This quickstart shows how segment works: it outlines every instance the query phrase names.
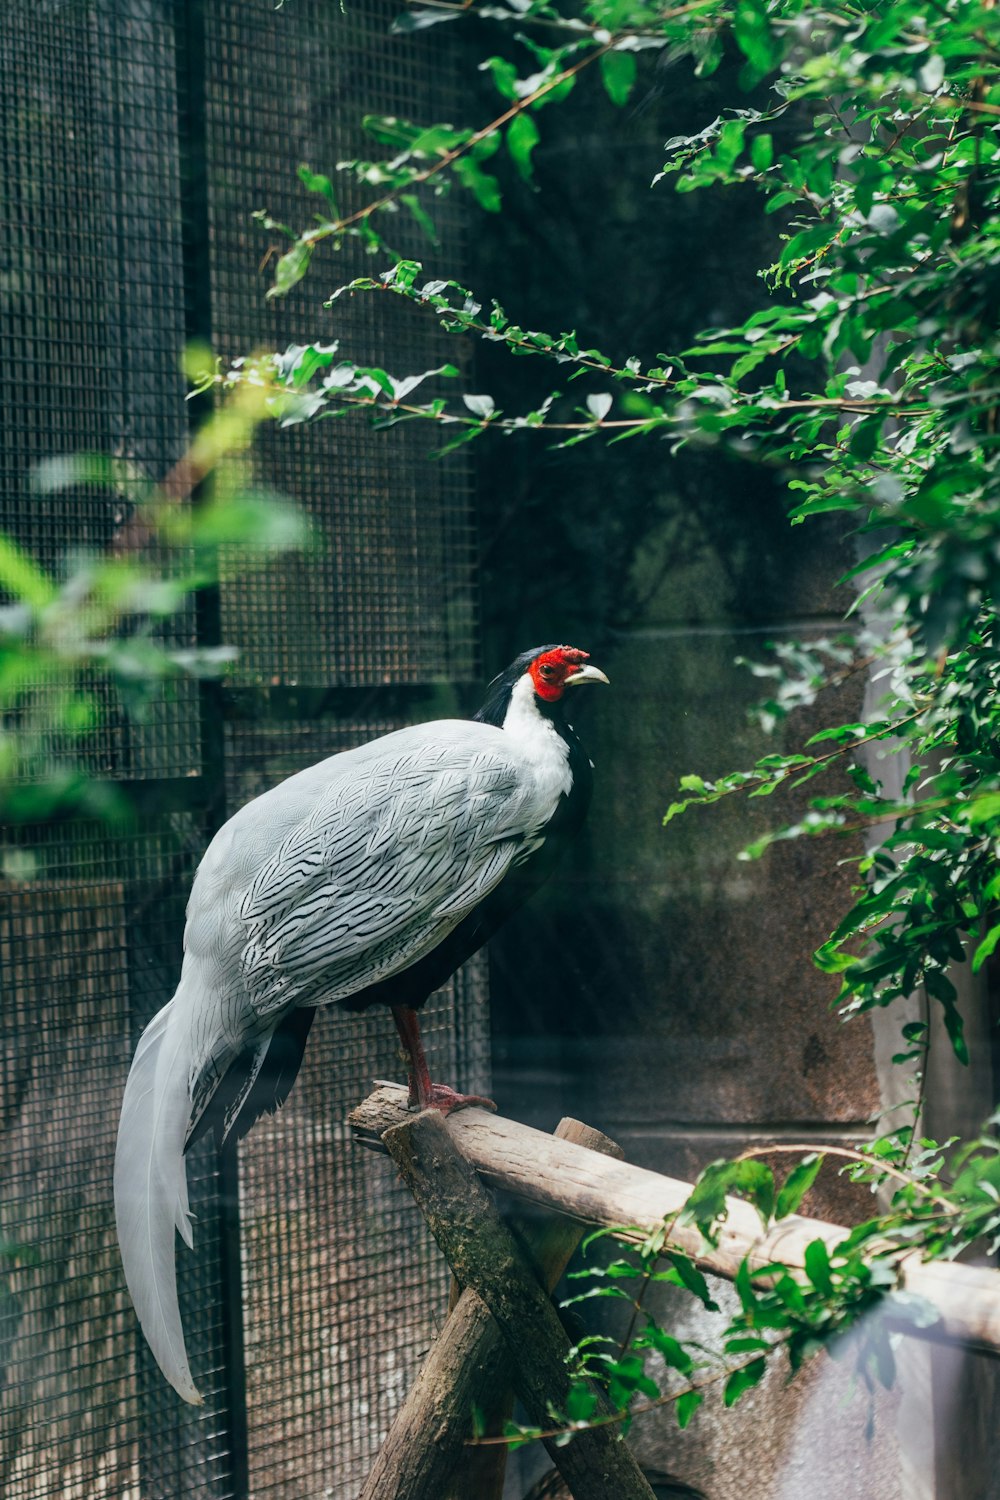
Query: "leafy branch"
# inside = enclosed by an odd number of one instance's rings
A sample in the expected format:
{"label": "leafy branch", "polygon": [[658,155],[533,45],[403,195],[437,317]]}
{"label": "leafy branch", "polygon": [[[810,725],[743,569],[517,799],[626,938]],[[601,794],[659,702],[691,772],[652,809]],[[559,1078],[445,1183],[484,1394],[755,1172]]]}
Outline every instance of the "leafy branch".
{"label": "leafy branch", "polygon": [[[584,1287],[562,1305],[608,1297],[632,1303],[633,1323],[624,1348],[609,1353],[605,1336],[586,1336],[571,1353],[575,1379],[565,1408],[547,1429],[509,1424],[501,1436],[476,1435],[473,1443],[517,1445],[538,1438],[567,1440],[580,1428],[620,1422],[625,1431],[634,1418],[673,1404],[682,1428],[690,1421],[711,1387],[723,1384],[723,1404],[730,1407],[761,1382],[776,1355],[784,1354],[793,1373],[824,1348],[841,1360],[852,1354],[858,1376],[870,1393],[876,1384],[891,1385],[895,1371],[889,1328],[933,1326],[939,1316],[929,1304],[899,1288],[907,1261],[914,1255],[955,1254],[985,1238],[995,1251],[1000,1238],[1000,1152],[993,1119],[977,1140],[958,1150],[947,1163],[950,1185],[943,1181],[949,1144],[923,1140],[910,1168],[903,1167],[909,1145],[897,1134],[875,1138],[860,1148],[777,1144],[748,1149],[734,1160],[713,1162],[701,1175],[685,1207],[652,1236],[617,1259],[570,1273]],[[694,1297],[706,1312],[720,1314],[704,1276],[670,1239],[673,1221],[696,1224],[710,1244],[716,1245],[728,1212],[727,1195],[743,1196],[757,1209],[765,1236],[775,1223],[796,1214],[826,1161],[833,1156],[850,1161],[849,1175],[875,1189],[898,1183],[886,1211],[851,1230],[836,1244],[819,1237],[806,1244],[802,1267],[771,1261],[761,1266],[744,1258],[733,1279],[740,1305],[719,1334],[720,1355],[666,1331],[649,1312],[639,1332],[631,1331],[642,1303],[625,1289],[631,1283],[665,1283]],[[790,1153],[803,1157],[780,1184],[762,1157]],[[651,1356],[682,1382],[663,1391],[649,1364]],[[601,1229],[584,1243],[588,1247],[622,1231]],[[612,1412],[600,1412],[598,1390],[611,1400]]]}
{"label": "leafy branch", "polygon": [[[482,171],[480,164],[499,147],[503,128],[520,119],[529,120],[526,112],[568,92],[579,73],[612,50],[616,43],[608,39],[558,70],[554,58],[564,58],[584,44],[577,41],[551,56],[537,83],[491,121],[477,130],[456,130],[444,124],[425,129],[393,119],[368,118],[365,123],[370,132],[387,143],[403,147],[397,156],[384,165],[355,161],[345,164],[362,183],[388,182],[386,191],[351,213],[339,215],[331,179],[302,166],[299,176],[307,187],[324,195],[336,216],[323,219],[297,236],[262,210],[256,216],[265,228],[279,230],[295,242],[278,260],[269,296],[284,296],[306,275],[316,245],[330,238],[338,248],[348,233],[359,233],[370,250],[380,248],[381,241],[371,222],[373,216],[404,204],[431,239],[435,239],[433,225],[414,190],[452,169],[484,209],[495,210],[501,205],[497,179]],[[531,126],[508,135],[508,148],[525,163],[537,139],[537,128]],[[410,164],[432,158],[426,167]]]}
{"label": "leafy branch", "polygon": [[[51,458],[35,467],[34,494],[101,489],[116,497],[124,519],[108,552],[78,557],[66,575],[47,569],[11,539],[0,534],[0,586],[9,601],[0,611],[0,809],[7,824],[31,823],[72,812],[119,820],[128,816],[128,804],[114,783],[89,774],[86,762],[108,713],[125,715],[141,725],[155,703],[180,679],[219,675],[237,654],[231,646],[197,646],[189,610],[195,593],[219,580],[221,552],[227,572],[256,570],[278,553],[310,543],[305,520],[287,499],[246,482],[245,454],[260,423],[271,420],[272,394],[265,384],[244,385],[200,427],[187,451],[159,482],[129,463],[94,454]],[[9,850],[4,874],[19,879],[31,874],[20,851]],[[212,487],[191,504],[195,491],[211,477]]]}

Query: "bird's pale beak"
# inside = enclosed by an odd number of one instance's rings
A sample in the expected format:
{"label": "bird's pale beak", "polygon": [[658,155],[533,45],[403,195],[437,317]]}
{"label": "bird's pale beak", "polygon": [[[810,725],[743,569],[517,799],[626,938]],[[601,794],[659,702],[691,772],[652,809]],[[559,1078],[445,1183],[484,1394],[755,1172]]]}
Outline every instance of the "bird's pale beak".
{"label": "bird's pale beak", "polygon": [[602,683],[610,685],[608,677],[597,667],[587,664],[582,664],[572,673],[563,679],[564,686],[587,683]]}

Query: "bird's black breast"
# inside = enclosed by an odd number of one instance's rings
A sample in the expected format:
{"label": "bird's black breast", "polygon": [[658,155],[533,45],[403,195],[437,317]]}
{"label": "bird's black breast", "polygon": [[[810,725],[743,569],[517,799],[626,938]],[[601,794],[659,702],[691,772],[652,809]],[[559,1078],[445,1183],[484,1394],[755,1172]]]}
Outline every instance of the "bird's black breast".
{"label": "bird's black breast", "polygon": [[585,819],[592,792],[592,766],[571,728],[563,723],[559,729],[568,746],[572,780],[568,795],[563,796],[545,829],[543,841],[523,862],[514,864],[500,884],[429,953],[397,974],[335,1002],[342,1008],[356,1012],[377,1004],[404,1005],[417,1009],[490,939],[507,918],[524,904],[549,877]]}

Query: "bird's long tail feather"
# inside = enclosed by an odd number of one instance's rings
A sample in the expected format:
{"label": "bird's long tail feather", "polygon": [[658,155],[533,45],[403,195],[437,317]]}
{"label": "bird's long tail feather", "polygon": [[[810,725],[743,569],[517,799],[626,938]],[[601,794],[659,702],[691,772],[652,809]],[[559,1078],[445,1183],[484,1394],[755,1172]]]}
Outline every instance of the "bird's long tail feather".
{"label": "bird's long tail feather", "polygon": [[139,1041],[126,1086],[119,1125],[114,1174],[114,1193],[118,1236],[128,1287],[144,1334],[164,1375],[182,1398],[192,1404],[203,1403],[194,1383],[187,1358],[177,1296],[175,1257],[175,1228],[190,1247],[192,1243],[184,1149],[193,1108],[190,1084],[192,1075],[191,1034],[177,996],[153,1018]]}

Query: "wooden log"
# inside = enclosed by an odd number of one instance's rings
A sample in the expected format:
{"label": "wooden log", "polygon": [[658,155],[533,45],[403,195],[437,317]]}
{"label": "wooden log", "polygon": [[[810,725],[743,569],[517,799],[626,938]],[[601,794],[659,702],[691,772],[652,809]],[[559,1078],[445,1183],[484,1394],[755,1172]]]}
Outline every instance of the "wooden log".
{"label": "wooden log", "polygon": [[[548,1406],[564,1407],[571,1383],[565,1361],[571,1345],[553,1305],[524,1254],[504,1224],[491,1197],[449,1133],[449,1125],[438,1111],[428,1110],[384,1132],[383,1141],[408,1184],[435,1237],[460,1283],[474,1288],[490,1310],[514,1359],[516,1389],[532,1421],[544,1426],[550,1421]],[[614,1424],[582,1431],[565,1447],[545,1443],[576,1500],[654,1500],[653,1493]]]}
{"label": "wooden log", "polygon": [[[507,1452],[502,1446],[470,1447],[473,1408],[481,1411],[487,1433],[499,1433],[513,1411],[513,1362],[493,1317],[475,1289],[457,1287],[449,1317],[386,1437],[358,1500],[469,1500],[501,1500]],[[552,1292],[585,1230],[578,1222],[557,1215],[536,1221],[516,1221],[510,1227],[547,1291]],[[621,1158],[621,1149],[607,1137],[580,1122],[568,1118],[561,1121],[554,1135],[587,1148]]]}
{"label": "wooden log", "polygon": [[[454,1113],[447,1123],[457,1146],[487,1184],[586,1223],[609,1227],[627,1226],[620,1238],[638,1241],[661,1226],[665,1218],[678,1214],[691,1192],[692,1184],[594,1154],[518,1123],[476,1108]],[[763,1235],[758,1215],[749,1204],[731,1197],[717,1247],[707,1246],[695,1225],[673,1224],[669,1239],[706,1271],[732,1280],[745,1256],[753,1268],[778,1260],[793,1268],[803,1268],[806,1246],[819,1238],[831,1248],[848,1235],[847,1227],[792,1214]],[[905,1262],[900,1285],[934,1304],[941,1321],[923,1330],[904,1323],[903,1332],[936,1341],[943,1338],[1000,1354],[1000,1272],[955,1262],[922,1263],[915,1255]],[[361,1142],[378,1149],[386,1128],[407,1118],[404,1088],[380,1087],[349,1117]]]}

